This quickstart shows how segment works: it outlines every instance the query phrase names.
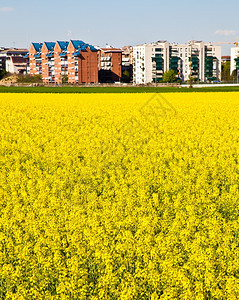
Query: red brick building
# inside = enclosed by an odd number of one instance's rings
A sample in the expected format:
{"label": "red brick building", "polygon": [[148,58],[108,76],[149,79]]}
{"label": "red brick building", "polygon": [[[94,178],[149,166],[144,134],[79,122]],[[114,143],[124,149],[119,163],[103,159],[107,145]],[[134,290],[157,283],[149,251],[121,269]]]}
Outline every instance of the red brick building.
{"label": "red brick building", "polygon": [[42,73],[42,78],[44,83],[55,83],[55,72],[54,55],[54,51],[55,43],[53,42],[44,42],[42,47],[41,50],[41,55]]}
{"label": "red brick building", "polygon": [[117,48],[101,48],[98,54],[99,68],[99,82],[107,82],[111,83],[120,81],[122,76],[122,50]]}
{"label": "red brick building", "polygon": [[126,46],[122,48],[123,52],[122,53],[122,78],[123,82],[129,82],[133,81],[133,47],[131,46]]}
{"label": "red brick building", "polygon": [[63,79],[72,84],[83,84],[98,83],[98,60],[97,49],[91,45],[87,44],[82,41],[76,40],[72,40],[69,42],[58,41],[56,42],[32,43],[29,52],[29,57],[30,75],[41,74],[44,83],[54,83],[59,84],[63,82]]}
{"label": "red brick building", "polygon": [[28,54],[29,60],[29,71],[32,76],[37,74],[42,75],[42,71],[41,54],[41,49],[43,45],[42,43],[32,43],[29,50],[29,56]]}
{"label": "red brick building", "polygon": [[68,56],[67,55],[68,65],[68,82],[71,83],[84,83],[82,84],[98,83],[98,60],[97,54],[98,50],[92,46],[81,41],[76,41],[70,40],[67,50]]}
{"label": "red brick building", "polygon": [[60,84],[63,82],[67,81],[68,77],[68,69],[67,54],[67,50],[69,43],[70,42],[64,41],[57,41],[55,45],[54,51],[54,55],[55,73],[55,83]]}

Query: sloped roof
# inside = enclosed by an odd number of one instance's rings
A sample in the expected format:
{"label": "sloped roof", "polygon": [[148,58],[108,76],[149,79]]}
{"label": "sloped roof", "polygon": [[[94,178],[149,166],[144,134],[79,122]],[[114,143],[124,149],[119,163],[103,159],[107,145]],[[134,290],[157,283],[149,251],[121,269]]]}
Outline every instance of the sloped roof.
{"label": "sloped roof", "polygon": [[82,50],[82,51],[86,50],[87,47],[89,47],[91,51],[98,51],[95,47],[80,40],[71,40],[71,41],[73,45],[76,50]]}
{"label": "sloped roof", "polygon": [[49,51],[53,51],[56,43],[54,42],[44,42],[44,43]]}
{"label": "sloped roof", "polygon": [[67,52],[65,51],[61,52],[59,55],[60,57],[64,57],[67,56]]}
{"label": "sloped roof", "polygon": [[52,51],[50,51],[46,56],[46,57],[50,57],[49,58],[54,56],[54,52]]}
{"label": "sloped roof", "polygon": [[37,52],[41,51],[42,45],[43,47],[43,43],[32,43],[32,44],[34,48]]}
{"label": "sloped roof", "polygon": [[83,41],[79,40],[71,40],[72,43],[75,49],[77,49],[81,47],[81,46],[85,44]]}
{"label": "sloped roof", "polygon": [[67,41],[57,41],[57,42],[62,50],[66,50],[69,44],[69,42]]}

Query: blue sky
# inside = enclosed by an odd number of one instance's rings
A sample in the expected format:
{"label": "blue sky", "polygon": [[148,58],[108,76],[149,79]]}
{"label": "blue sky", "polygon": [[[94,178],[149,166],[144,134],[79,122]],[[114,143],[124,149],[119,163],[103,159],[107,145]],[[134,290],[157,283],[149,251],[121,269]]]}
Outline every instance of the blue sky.
{"label": "blue sky", "polygon": [[[171,42],[186,42],[192,39],[210,42],[235,41],[235,36],[239,37],[239,1],[234,0],[230,1],[212,0],[191,1],[187,0],[181,1],[169,1],[153,0],[141,1],[129,0],[113,1],[105,0],[99,1],[93,0],[89,1],[57,0],[43,0],[39,1],[29,0],[0,0],[0,46],[29,47],[30,42],[80,39],[95,45],[103,46],[107,43],[118,47],[126,45],[135,45],[146,42],[151,42],[159,40],[167,40]],[[223,46],[223,54],[229,54],[229,46]]]}

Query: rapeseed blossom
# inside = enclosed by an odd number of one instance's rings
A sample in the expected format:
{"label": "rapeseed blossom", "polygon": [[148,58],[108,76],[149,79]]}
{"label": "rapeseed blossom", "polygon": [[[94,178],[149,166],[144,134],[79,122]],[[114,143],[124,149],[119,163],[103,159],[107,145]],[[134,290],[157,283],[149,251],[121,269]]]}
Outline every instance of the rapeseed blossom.
{"label": "rapeseed blossom", "polygon": [[238,215],[239,207],[239,108],[238,93],[175,93],[163,95],[161,105],[149,94],[69,94],[65,95],[49,94],[0,94],[0,294],[0,299],[210,299],[239,299],[239,247],[238,243],[239,229]]}

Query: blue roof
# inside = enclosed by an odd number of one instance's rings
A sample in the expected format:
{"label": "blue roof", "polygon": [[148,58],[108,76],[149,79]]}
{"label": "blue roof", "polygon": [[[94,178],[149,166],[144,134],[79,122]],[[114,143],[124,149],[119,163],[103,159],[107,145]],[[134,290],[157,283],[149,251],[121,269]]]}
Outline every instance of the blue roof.
{"label": "blue roof", "polygon": [[95,47],[89,44],[85,44],[82,48],[84,48],[81,50],[86,50],[87,47],[89,47],[91,51],[98,51]]}
{"label": "blue roof", "polygon": [[77,51],[73,53],[73,56],[77,56],[81,54],[79,53],[81,52]]}
{"label": "blue roof", "polygon": [[48,50],[50,51],[54,50],[55,44],[57,43],[53,42],[44,42]]}
{"label": "blue roof", "polygon": [[91,51],[97,51],[97,49],[91,45],[89,44],[84,43],[83,41],[77,40],[71,40],[72,43],[75,49],[79,50],[84,51],[88,48],[86,47],[89,47]]}
{"label": "blue roof", "polygon": [[68,52],[64,51],[58,55],[61,57],[63,57],[67,55],[67,53]]}
{"label": "blue roof", "polygon": [[69,42],[65,41],[57,41],[57,42],[62,50],[66,50],[69,44]]}
{"label": "blue roof", "polygon": [[85,44],[83,41],[79,40],[71,40],[72,43],[75,49],[77,49],[81,47],[81,46]]}
{"label": "blue roof", "polygon": [[42,56],[40,55],[42,54],[38,53],[33,56],[36,58],[38,58]]}
{"label": "blue roof", "polygon": [[41,49],[43,45],[43,43],[32,43],[32,44],[37,52],[39,52]]}
{"label": "blue roof", "polygon": [[91,51],[98,51],[94,46],[90,45],[89,46]]}
{"label": "blue roof", "polygon": [[29,57],[29,53],[28,53],[24,56],[22,57],[27,58]]}
{"label": "blue roof", "polygon": [[55,52],[50,52],[45,56],[48,57],[53,57],[54,53]]}

